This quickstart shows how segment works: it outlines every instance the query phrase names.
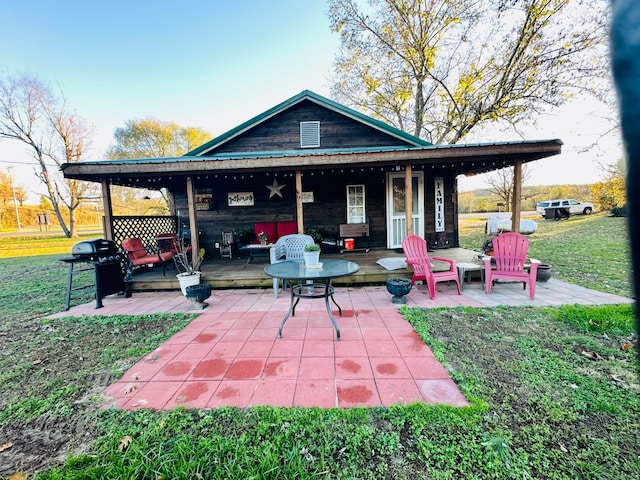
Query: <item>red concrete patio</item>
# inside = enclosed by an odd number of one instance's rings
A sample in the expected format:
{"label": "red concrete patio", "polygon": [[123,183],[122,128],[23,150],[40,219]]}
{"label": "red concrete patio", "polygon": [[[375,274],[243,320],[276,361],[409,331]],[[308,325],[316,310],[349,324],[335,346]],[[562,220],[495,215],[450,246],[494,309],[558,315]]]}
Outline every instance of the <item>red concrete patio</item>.
{"label": "red concrete patio", "polygon": [[[121,379],[105,390],[105,407],[169,409],[178,406],[198,408],[214,408],[226,405],[245,407],[259,405],[336,407],[381,406],[419,402],[457,406],[468,405],[466,400],[448,374],[390,300],[391,296],[384,286],[337,288],[335,298],[343,310],[342,318],[333,310],[341,330],[341,340],[337,341],[323,301],[302,300],[284,328],[282,338],[277,338],[277,329],[289,305],[289,296],[287,292],[274,300],[272,289],[214,290],[206,309],[186,327],[128,370]],[[439,284],[436,300],[429,300],[425,285],[416,285],[407,297],[409,306],[433,307],[453,306],[533,305],[628,303],[634,300],[587,289],[552,279],[544,284],[539,283],[535,300],[531,301],[519,283],[497,285],[489,296],[484,293],[479,282],[466,284],[462,296],[458,295],[453,285]],[[191,311],[193,304],[178,292],[134,293],[133,297],[111,296],[104,299],[104,308],[95,310],[93,302],[53,316],[92,314],[112,315]]]}

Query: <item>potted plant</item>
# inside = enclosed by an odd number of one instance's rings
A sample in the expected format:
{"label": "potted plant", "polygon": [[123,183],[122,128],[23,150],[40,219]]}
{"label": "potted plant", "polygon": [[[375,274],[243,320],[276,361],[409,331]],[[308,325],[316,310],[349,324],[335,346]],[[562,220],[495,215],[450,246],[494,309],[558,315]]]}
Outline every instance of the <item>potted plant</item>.
{"label": "potted plant", "polygon": [[486,255],[492,256],[494,252],[493,251],[493,246],[492,239],[487,239],[483,244],[482,249],[481,247],[482,252]]}
{"label": "potted plant", "polygon": [[305,245],[303,253],[304,260],[307,267],[314,267],[319,264],[320,248],[318,244],[314,243],[312,244]]}
{"label": "potted plant", "polygon": [[261,245],[266,245],[268,240],[268,236],[267,235],[264,231],[260,231],[258,234],[258,240],[259,240]]}
{"label": "potted plant", "polygon": [[315,243],[320,244],[322,244],[321,243],[323,239],[323,235],[320,230],[317,226],[308,226],[306,227],[305,228],[305,233],[310,236],[314,239]]}
{"label": "potted plant", "polygon": [[183,242],[181,242],[179,252],[174,255],[175,263],[179,272],[176,276],[180,284],[183,295],[187,295],[186,289],[188,286],[200,284],[201,273],[199,269],[205,254],[205,248],[200,248],[198,258],[193,262],[191,260],[191,252],[185,248]]}
{"label": "potted plant", "polygon": [[249,227],[240,227],[233,230],[233,234],[234,238],[238,240],[238,245],[241,246],[247,245],[251,242],[251,238],[253,233],[253,229]]}

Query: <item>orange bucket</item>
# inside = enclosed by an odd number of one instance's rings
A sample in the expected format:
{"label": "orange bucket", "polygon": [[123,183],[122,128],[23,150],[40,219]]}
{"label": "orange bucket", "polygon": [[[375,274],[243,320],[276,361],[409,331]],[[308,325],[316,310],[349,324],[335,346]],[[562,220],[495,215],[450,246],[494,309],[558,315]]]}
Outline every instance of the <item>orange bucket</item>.
{"label": "orange bucket", "polygon": [[346,238],[345,240],[344,238],[345,248],[345,249],[350,250],[352,250],[354,247],[354,239],[352,238]]}

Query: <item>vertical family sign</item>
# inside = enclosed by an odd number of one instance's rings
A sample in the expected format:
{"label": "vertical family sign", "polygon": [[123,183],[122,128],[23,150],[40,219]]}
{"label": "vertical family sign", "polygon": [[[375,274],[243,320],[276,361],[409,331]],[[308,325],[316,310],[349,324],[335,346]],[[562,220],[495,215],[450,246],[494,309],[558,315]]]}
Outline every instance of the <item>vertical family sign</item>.
{"label": "vertical family sign", "polygon": [[444,206],[444,192],[443,177],[437,177],[434,179],[435,195],[435,232],[445,232]]}

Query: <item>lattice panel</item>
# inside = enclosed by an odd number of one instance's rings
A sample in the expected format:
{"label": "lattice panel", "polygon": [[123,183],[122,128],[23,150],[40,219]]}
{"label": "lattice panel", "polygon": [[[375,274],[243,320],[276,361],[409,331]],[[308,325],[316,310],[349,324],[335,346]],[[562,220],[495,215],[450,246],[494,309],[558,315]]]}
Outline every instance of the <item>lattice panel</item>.
{"label": "lattice panel", "polygon": [[135,237],[141,239],[146,248],[151,248],[155,247],[154,237],[163,233],[178,233],[178,221],[176,216],[117,216],[113,218],[114,240],[119,246],[124,238]]}

